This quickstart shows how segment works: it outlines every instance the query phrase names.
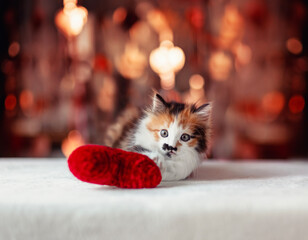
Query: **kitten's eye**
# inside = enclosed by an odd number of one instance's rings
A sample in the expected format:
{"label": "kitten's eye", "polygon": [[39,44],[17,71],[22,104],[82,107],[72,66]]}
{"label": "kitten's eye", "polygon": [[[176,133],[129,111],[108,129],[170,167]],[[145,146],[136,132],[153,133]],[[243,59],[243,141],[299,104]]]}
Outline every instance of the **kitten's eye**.
{"label": "kitten's eye", "polygon": [[166,129],[162,129],[160,132],[161,137],[165,138],[168,137],[168,131]]}
{"label": "kitten's eye", "polygon": [[189,141],[191,137],[189,136],[191,135],[189,135],[185,133],[181,135],[181,140],[185,142]]}

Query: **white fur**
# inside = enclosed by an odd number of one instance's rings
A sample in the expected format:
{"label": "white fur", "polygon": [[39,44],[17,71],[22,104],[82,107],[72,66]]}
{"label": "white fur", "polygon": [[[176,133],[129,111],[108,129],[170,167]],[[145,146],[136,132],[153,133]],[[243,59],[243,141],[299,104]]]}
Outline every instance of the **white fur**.
{"label": "white fur", "polygon": [[[139,145],[151,151],[143,153],[153,160],[160,168],[162,175],[162,179],[166,181],[180,180],[186,178],[196,169],[201,158],[200,154],[192,147],[187,144],[190,142],[184,142],[179,139],[183,133],[189,133],[187,129],[183,129],[176,120],[168,126],[164,126],[162,129],[168,129],[168,137],[164,138],[159,135],[159,141],[157,142],[154,137],[153,133],[148,130],[146,126],[150,119],[148,115],[147,117],[143,118],[137,128],[137,130],[134,135],[134,145]],[[169,158],[161,147],[166,143],[171,146],[175,147],[178,140],[182,145],[178,149],[175,155],[171,155]]]}

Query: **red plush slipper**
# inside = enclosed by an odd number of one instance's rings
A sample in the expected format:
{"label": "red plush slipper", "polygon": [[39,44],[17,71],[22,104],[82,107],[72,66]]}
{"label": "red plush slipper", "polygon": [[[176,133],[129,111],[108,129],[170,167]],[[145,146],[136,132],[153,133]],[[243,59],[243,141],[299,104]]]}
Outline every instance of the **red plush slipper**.
{"label": "red plush slipper", "polygon": [[92,183],[103,185],[116,186],[122,188],[154,188],[160,183],[162,178],[160,170],[154,162],[146,156],[138,153],[125,151],[104,146],[96,145],[85,145],[78,148],[72,152],[68,159],[69,168],[75,177],[82,181]]}

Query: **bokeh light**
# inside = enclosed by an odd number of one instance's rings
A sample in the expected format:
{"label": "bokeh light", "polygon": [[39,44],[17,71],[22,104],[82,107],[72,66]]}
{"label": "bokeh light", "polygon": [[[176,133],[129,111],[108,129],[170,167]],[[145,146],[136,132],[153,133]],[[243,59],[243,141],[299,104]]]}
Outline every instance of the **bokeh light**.
{"label": "bokeh light", "polygon": [[80,146],[84,145],[85,143],[82,136],[79,131],[75,130],[71,130],[73,131],[70,131],[67,137],[67,138],[64,139],[61,146],[62,152],[65,156],[65,157],[69,157],[69,156],[74,150]]}
{"label": "bokeh light", "polygon": [[68,37],[73,37],[79,35],[83,28],[86,22],[87,22],[88,12],[86,8],[79,6],[76,5],[76,1],[68,1],[64,0],[64,8],[58,12],[55,18],[55,22],[58,28]]}
{"label": "bokeh light", "polygon": [[224,48],[228,48],[232,46],[235,41],[239,38],[242,32],[243,26],[243,20],[242,16],[236,6],[230,4],[225,7],[225,12],[222,21],[220,29],[220,34],[219,39],[220,45]]}
{"label": "bokeh light", "polygon": [[295,95],[291,97],[288,104],[289,108],[290,112],[296,114],[300,113],[304,110],[305,104],[305,100],[303,96],[301,95]]}
{"label": "bokeh light", "polygon": [[212,54],[209,60],[209,71],[212,78],[217,81],[226,81],[229,76],[232,69],[232,61],[230,57],[231,56],[229,56],[223,52],[216,52]]}
{"label": "bokeh light", "polygon": [[34,97],[32,92],[28,90],[23,90],[20,94],[19,98],[19,102],[20,106],[21,107],[23,111],[25,111],[29,109],[33,106],[34,102]]}
{"label": "bokeh light", "polygon": [[262,106],[264,110],[268,113],[275,115],[278,115],[282,110],[285,104],[285,99],[284,95],[280,92],[276,91],[272,91],[274,92],[270,92],[264,95],[262,99]]}
{"label": "bokeh light", "polygon": [[168,72],[160,74],[161,81],[161,85],[162,89],[166,90],[170,90],[174,88],[175,84],[175,76],[174,72],[170,71],[171,72]]}
{"label": "bokeh light", "polygon": [[15,108],[17,104],[17,100],[15,95],[11,94],[9,94],[5,99],[5,109],[10,111],[15,109]]}
{"label": "bokeh light", "polygon": [[193,7],[189,9],[186,14],[187,14],[188,19],[190,23],[193,27],[197,29],[201,29],[204,25],[204,12],[201,8],[197,7]]}
{"label": "bokeh light", "polygon": [[112,17],[114,22],[118,24],[122,23],[125,19],[127,15],[127,11],[124,7],[120,7],[118,8],[114,11],[114,12]]}
{"label": "bokeh light", "polygon": [[73,4],[76,5],[77,4],[77,0],[63,0],[63,1],[64,6],[69,6],[69,4]]}
{"label": "bokeh light", "polygon": [[126,44],[124,52],[120,57],[116,59],[116,64],[117,68],[121,74],[123,76],[130,79],[135,79],[141,77],[147,64],[147,59],[145,53],[135,44],[131,42]]}
{"label": "bokeh light", "polygon": [[296,38],[289,38],[286,43],[286,48],[287,46],[288,51],[294,54],[300,54],[302,51],[303,47],[301,42]]}
{"label": "bokeh light", "polygon": [[201,75],[197,74],[195,74],[191,76],[189,80],[190,89],[191,88],[197,90],[202,89],[204,85],[204,79]]}
{"label": "bokeh light", "polygon": [[20,44],[17,42],[12,42],[9,47],[8,52],[8,53],[10,57],[14,57],[17,56],[20,50]]}
{"label": "bokeh light", "polygon": [[183,68],[183,67],[185,63],[185,57],[184,53],[182,49],[178,47],[174,47],[173,43],[167,40],[162,42],[161,43],[159,47],[159,48],[153,50],[150,55],[149,62],[150,60],[150,65],[153,70],[154,71],[159,74],[165,74],[171,72],[176,72]]}
{"label": "bokeh light", "polygon": [[234,54],[235,52],[237,62],[243,65],[244,65],[248,64],[251,60],[252,56],[252,51],[250,47],[241,43],[240,43],[236,45],[234,49]]}
{"label": "bokeh light", "polygon": [[159,10],[158,9],[154,9],[150,11],[149,11],[147,15],[147,19],[150,24],[154,29],[157,33],[159,33],[164,31],[167,29],[169,29],[169,25],[167,20],[163,13]]}

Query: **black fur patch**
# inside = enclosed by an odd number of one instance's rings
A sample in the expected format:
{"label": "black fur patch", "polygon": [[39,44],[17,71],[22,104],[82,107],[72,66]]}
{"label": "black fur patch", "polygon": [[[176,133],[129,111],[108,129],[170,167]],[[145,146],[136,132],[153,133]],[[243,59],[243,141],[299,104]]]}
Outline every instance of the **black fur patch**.
{"label": "black fur patch", "polygon": [[207,146],[206,141],[206,137],[205,135],[206,131],[205,127],[199,126],[197,127],[196,127],[193,133],[193,135],[197,137],[198,141],[198,146],[195,148],[197,152],[204,152],[206,150]]}
{"label": "black fur patch", "polygon": [[209,103],[205,103],[207,104],[204,104],[197,108],[195,104],[191,106],[191,112],[193,113],[198,112],[205,108],[209,105]]}
{"label": "black fur patch", "polygon": [[151,151],[139,145],[136,145],[132,147],[131,151],[137,152],[140,153],[145,152],[149,152]]}
{"label": "black fur patch", "polygon": [[178,114],[184,110],[185,106],[185,104],[181,103],[173,102],[169,102],[171,103],[166,103],[169,105],[167,106],[170,114],[178,115]]}

